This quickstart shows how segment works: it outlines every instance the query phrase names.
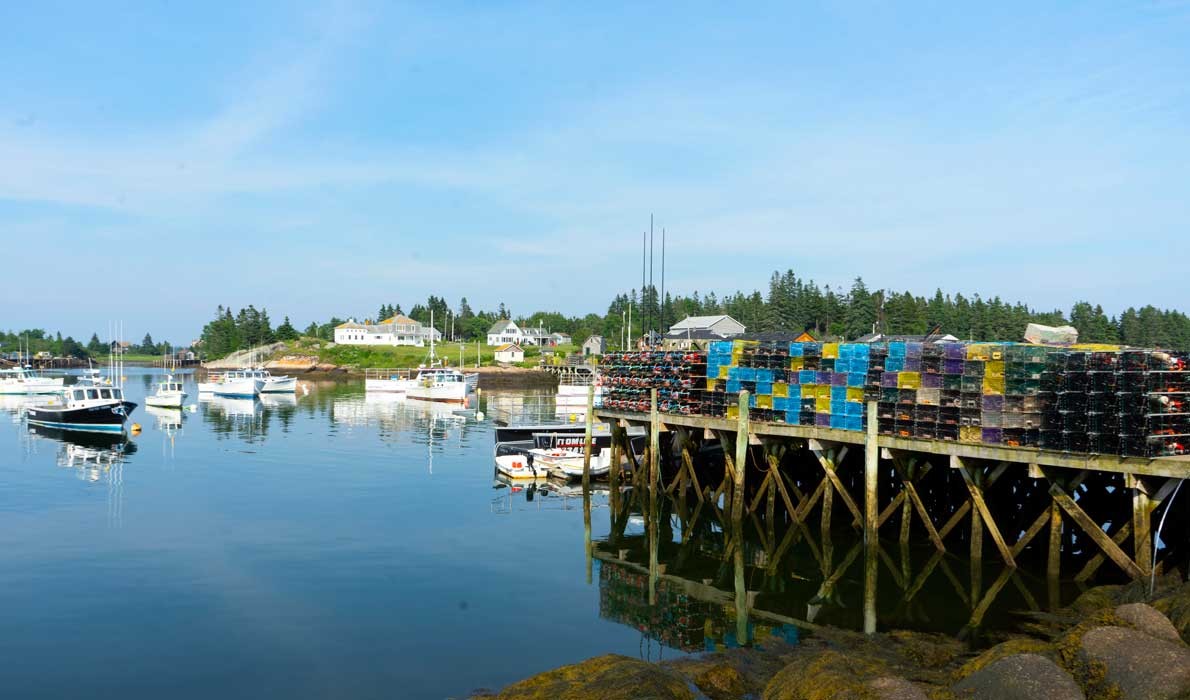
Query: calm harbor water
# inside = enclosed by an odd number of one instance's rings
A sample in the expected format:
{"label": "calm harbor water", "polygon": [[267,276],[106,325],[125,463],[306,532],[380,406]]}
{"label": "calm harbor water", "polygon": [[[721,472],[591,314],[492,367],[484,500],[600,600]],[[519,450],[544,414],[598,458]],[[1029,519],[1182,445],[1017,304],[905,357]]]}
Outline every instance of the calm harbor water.
{"label": "calm harbor water", "polygon": [[[586,584],[581,500],[494,488],[490,425],[457,419],[444,407],[367,400],[360,383],[320,384],[307,396],[261,402],[215,399],[178,418],[147,413],[142,398],[156,379],[149,370],[127,369],[127,386],[143,431],[122,448],[113,439],[31,432],[18,415],[23,398],[4,401],[0,429],[0,605],[5,621],[0,631],[6,697],[266,697],[441,698],[504,684],[547,668],[608,651],[637,654],[642,639],[636,630],[599,618],[599,590]],[[197,394],[192,377],[186,377],[190,403]]]}
{"label": "calm harbor water", "polygon": [[[152,370],[129,368],[127,386],[144,432],[127,440],[30,429],[21,418],[22,397],[0,403],[0,548],[0,652],[6,696],[22,698],[96,696],[146,697],[436,698],[465,696],[476,688],[496,688],[543,670],[611,651],[653,660],[754,640],[799,638],[795,620],[859,627],[862,565],[854,565],[854,542],[839,535],[817,544],[786,533],[747,532],[738,557],[714,508],[670,499],[654,507],[660,576],[649,581],[650,539],[642,500],[612,519],[606,490],[593,494],[591,558],[587,557],[582,498],[564,487],[510,488],[493,479],[491,425],[454,416],[448,407],[366,397],[360,382],[315,384],[310,394],[259,401],[197,398],[193,377],[185,378],[196,412],[169,413],[143,407],[143,398],[160,376]],[[881,623],[954,634],[979,600],[963,599],[967,573],[917,550],[889,563],[881,591]],[[1031,593],[1021,580],[1009,587],[992,572],[980,584],[980,591],[996,590],[991,611],[1025,608]],[[520,404],[526,392],[491,394],[491,408]],[[842,571],[828,590],[818,574],[824,558]],[[904,594],[925,571],[918,593]],[[741,603],[753,612],[741,619],[735,612]]]}

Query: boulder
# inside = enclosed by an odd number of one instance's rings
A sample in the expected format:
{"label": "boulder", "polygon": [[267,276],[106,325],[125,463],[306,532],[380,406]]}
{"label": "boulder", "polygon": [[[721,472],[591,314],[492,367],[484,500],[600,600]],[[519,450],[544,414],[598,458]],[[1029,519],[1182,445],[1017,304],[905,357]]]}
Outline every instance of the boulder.
{"label": "boulder", "polygon": [[1032,700],[1039,697],[1048,700],[1085,700],[1085,695],[1071,676],[1050,659],[1033,653],[1006,656],[972,673],[954,686],[955,695],[981,700]]}
{"label": "boulder", "polygon": [[1134,627],[1138,630],[1151,636],[1175,642],[1182,642],[1181,638],[1177,630],[1166,616],[1148,604],[1142,603],[1130,603],[1118,606],[1115,610],[1116,617]]}
{"label": "boulder", "polygon": [[509,686],[496,696],[501,700],[693,700],[697,697],[686,680],[674,672],[646,662],[611,653],[537,675]]}
{"label": "boulder", "polygon": [[826,651],[820,654],[800,659],[788,665],[774,676],[765,688],[762,695],[762,700],[859,700],[863,698],[871,698],[874,693],[868,682],[888,675],[886,666],[876,661],[856,655],[834,651]]}
{"label": "boulder", "polygon": [[1182,644],[1155,637],[1135,629],[1111,626],[1092,628],[1082,636],[1080,653],[1084,661],[1096,670],[1096,675],[1102,674],[1102,681],[1108,687],[1115,686],[1124,698],[1131,700],[1158,700],[1190,696],[1190,650]]}
{"label": "boulder", "polygon": [[1032,654],[1045,656],[1050,653],[1050,645],[1043,641],[1031,638],[1018,638],[1005,641],[986,650],[960,667],[955,674],[956,678],[961,680],[978,671],[985,668],[1002,659],[1013,655]]}
{"label": "boulder", "polygon": [[924,690],[903,678],[887,676],[868,681],[867,686],[875,700],[929,700],[929,697]]}
{"label": "boulder", "polygon": [[712,700],[732,700],[743,697],[754,691],[751,685],[739,670],[726,663],[714,663],[700,670],[692,679],[699,690]]}

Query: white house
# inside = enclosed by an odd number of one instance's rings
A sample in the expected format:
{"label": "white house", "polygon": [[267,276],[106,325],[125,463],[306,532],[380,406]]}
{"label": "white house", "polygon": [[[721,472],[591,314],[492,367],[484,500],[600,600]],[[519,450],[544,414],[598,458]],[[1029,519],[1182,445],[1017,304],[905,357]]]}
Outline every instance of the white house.
{"label": "white house", "polygon": [[559,332],[555,332],[550,335],[550,343],[554,345],[570,345],[573,341],[572,337],[568,334]]}
{"label": "white house", "polygon": [[442,333],[406,316],[398,315],[375,324],[369,323],[362,324],[352,320],[337,326],[334,331],[334,339],[337,344],[358,345],[423,346],[433,337],[436,342],[441,340]]}
{"label": "white house", "polygon": [[504,319],[496,322],[489,330],[487,334],[487,344],[490,346],[501,346],[511,344],[519,344],[522,339],[521,329],[512,320]]}
{"label": "white house", "polygon": [[524,351],[518,344],[506,344],[497,349],[494,354],[496,362],[502,364],[519,363],[524,361]]}
{"label": "white house", "polygon": [[521,329],[522,336],[521,345],[544,346],[552,344],[552,339],[550,334],[542,327],[527,327]]}
{"label": "white house", "polygon": [[675,335],[679,333],[705,331],[712,333],[723,338],[728,338],[740,335],[745,332],[745,326],[728,315],[717,315],[713,316],[691,316],[671,326],[667,335]]}
{"label": "white house", "polygon": [[554,344],[550,334],[546,332],[544,328],[535,328],[529,327],[521,328],[513,321],[507,319],[496,322],[489,330],[487,334],[487,345],[492,346],[501,346],[511,344],[516,344],[522,346],[545,346]]}

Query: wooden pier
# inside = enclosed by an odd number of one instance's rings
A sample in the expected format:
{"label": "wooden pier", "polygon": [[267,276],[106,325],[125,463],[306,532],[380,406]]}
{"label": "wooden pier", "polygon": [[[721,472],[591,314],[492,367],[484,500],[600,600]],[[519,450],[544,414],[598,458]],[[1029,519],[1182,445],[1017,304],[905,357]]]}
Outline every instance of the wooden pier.
{"label": "wooden pier", "polygon": [[[824,530],[841,517],[861,539],[864,565],[864,628],[868,633],[876,630],[875,599],[882,535],[906,548],[914,538],[930,542],[940,557],[961,551],[971,562],[970,600],[976,614],[980,603],[1009,580],[1002,575],[986,591],[982,581],[985,556],[995,557],[1009,573],[1021,567],[1044,573],[1055,601],[1060,580],[1085,582],[1098,575],[1140,579],[1187,562],[1186,520],[1188,493],[1166,528],[1165,546],[1155,552],[1153,531],[1157,515],[1183,479],[1190,477],[1190,457],[1134,458],[1060,453],[1035,449],[877,435],[875,420],[862,432],[749,421],[747,392],[741,393],[739,420],[657,413],[656,391],[648,414],[594,410],[589,417],[612,424],[612,509],[623,485],[653,495],[695,497],[737,528],[748,522],[771,536],[777,527],[808,535],[808,522],[816,513]],[[648,449],[638,462],[628,447],[626,429],[637,425],[649,431]],[[868,416],[876,415],[875,404],[868,405]],[[823,568],[829,584],[831,566]],[[619,469],[625,459],[630,472]]]}

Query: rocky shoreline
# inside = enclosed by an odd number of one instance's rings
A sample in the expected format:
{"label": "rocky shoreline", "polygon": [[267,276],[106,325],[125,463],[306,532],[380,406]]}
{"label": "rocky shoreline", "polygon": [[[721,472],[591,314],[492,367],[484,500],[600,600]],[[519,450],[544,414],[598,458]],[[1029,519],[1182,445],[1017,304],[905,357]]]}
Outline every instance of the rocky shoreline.
{"label": "rocky shoreline", "polygon": [[655,664],[619,655],[605,655],[533,676],[498,692],[478,691],[470,697],[504,700],[621,700],[651,698],[658,700],[738,699],[785,700],[871,699],[876,700],[943,700],[947,699],[1006,700],[1041,698],[1048,700],[1156,700],[1190,698],[1190,650],[1185,641],[1190,635],[1190,583],[1173,574],[1160,580],[1152,598],[1141,583],[1091,588],[1065,609],[1047,613],[1022,613],[1019,631],[997,637],[999,643],[978,653],[970,652],[962,641],[947,636],[895,631],[869,637],[845,630],[818,629],[794,646],[780,641],[760,648],[730,650]]}

